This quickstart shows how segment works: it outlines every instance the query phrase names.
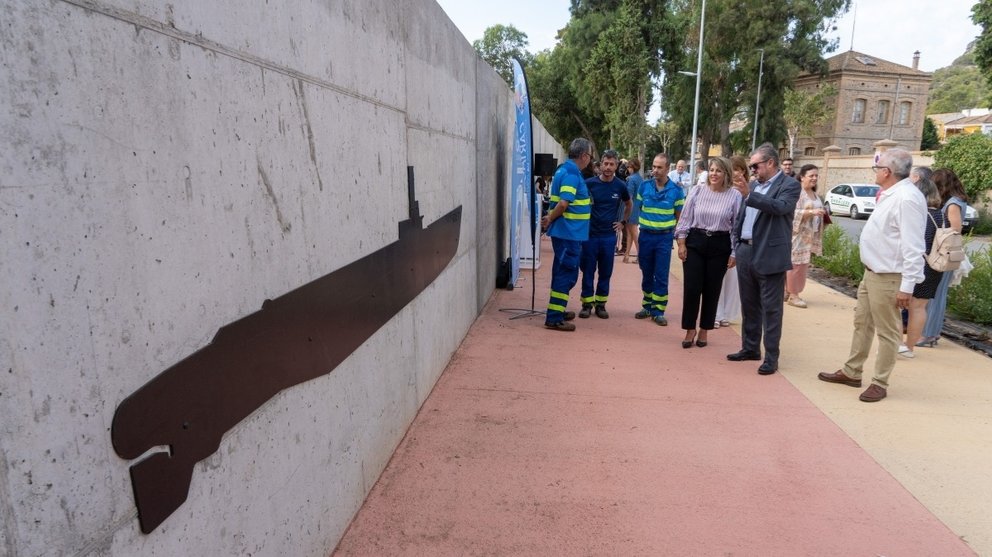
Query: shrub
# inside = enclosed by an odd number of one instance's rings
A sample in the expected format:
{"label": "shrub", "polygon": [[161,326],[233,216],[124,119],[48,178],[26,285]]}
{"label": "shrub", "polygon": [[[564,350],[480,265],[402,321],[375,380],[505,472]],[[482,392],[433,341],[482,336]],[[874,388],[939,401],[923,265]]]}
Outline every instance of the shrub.
{"label": "shrub", "polygon": [[970,233],[976,235],[985,235],[992,234],[992,213],[987,208],[981,207],[983,208],[977,208],[978,214],[978,220],[972,226]]}
{"label": "shrub", "polygon": [[813,264],[836,276],[845,277],[859,283],[864,273],[864,267],[860,260],[860,252],[857,244],[851,241],[840,226],[834,225],[826,228],[823,234],[823,256],[813,256]]}
{"label": "shrub", "polygon": [[953,170],[964,186],[969,197],[974,200],[981,199],[989,187],[989,181],[992,176],[992,138],[981,133],[954,135],[934,157],[934,167],[944,167]]}
{"label": "shrub", "polygon": [[969,254],[969,258],[974,267],[960,285],[951,288],[948,295],[948,307],[951,312],[964,319],[978,324],[992,325],[992,248],[985,248],[979,252]]}

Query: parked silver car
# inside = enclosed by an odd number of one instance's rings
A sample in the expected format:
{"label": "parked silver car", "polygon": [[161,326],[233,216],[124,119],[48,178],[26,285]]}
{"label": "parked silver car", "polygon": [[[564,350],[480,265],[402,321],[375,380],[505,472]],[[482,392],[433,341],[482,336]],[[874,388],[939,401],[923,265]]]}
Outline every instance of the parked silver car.
{"label": "parked silver car", "polygon": [[875,207],[876,197],[880,187],[874,184],[840,184],[830,189],[825,196],[824,207],[828,214],[847,214],[854,220],[872,213]]}

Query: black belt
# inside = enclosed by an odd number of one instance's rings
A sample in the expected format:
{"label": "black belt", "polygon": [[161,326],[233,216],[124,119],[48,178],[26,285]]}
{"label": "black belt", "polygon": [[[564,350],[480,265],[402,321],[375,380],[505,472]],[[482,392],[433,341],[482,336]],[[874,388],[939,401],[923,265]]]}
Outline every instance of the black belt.
{"label": "black belt", "polygon": [[742,239],[741,238],[740,243],[750,245],[752,245],[752,239]]}
{"label": "black belt", "polygon": [[690,233],[702,234],[709,237],[714,236],[729,236],[730,232],[729,231],[717,230],[712,231],[700,228],[690,228]]}

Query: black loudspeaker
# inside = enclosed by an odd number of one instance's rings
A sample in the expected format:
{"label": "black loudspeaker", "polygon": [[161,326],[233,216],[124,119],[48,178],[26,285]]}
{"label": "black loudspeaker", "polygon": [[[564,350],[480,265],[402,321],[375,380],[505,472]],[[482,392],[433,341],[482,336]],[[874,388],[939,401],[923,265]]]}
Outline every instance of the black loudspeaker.
{"label": "black loudspeaker", "polygon": [[535,153],[535,157],[533,174],[536,176],[553,176],[558,166],[558,161],[554,158],[552,154],[544,153]]}

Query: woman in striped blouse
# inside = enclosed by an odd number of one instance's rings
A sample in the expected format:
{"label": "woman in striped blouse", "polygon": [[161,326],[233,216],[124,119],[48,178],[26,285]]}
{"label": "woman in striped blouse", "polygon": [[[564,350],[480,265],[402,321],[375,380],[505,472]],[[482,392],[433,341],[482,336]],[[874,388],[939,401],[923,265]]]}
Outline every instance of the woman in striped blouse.
{"label": "woman in striped blouse", "polygon": [[[679,257],[683,262],[683,298],[682,327],[686,332],[681,347],[688,348],[694,344],[700,347],[706,346],[708,331],[713,329],[722,281],[727,270],[735,265],[732,249],[733,242],[731,236],[742,199],[741,194],[732,187],[732,173],[730,160],[722,157],[714,157],[710,162],[706,185],[694,187],[689,194],[675,231]],[[699,322],[698,340],[696,326],[698,316]]]}

